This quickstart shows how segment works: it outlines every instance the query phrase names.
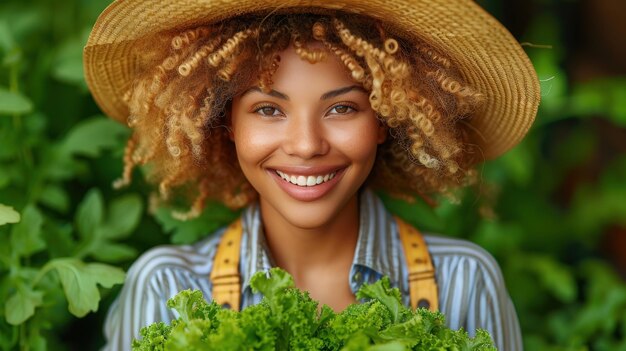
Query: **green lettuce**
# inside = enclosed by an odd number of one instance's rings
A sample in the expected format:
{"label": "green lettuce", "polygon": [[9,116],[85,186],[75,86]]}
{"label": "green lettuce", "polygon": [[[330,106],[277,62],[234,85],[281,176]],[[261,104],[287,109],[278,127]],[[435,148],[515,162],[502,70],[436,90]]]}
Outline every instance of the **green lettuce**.
{"label": "green lettuce", "polygon": [[261,292],[264,297],[261,303],[247,308],[240,312],[224,309],[214,302],[206,302],[200,291],[184,290],[168,301],[167,305],[177,311],[180,316],[168,325],[160,321],[141,329],[141,339],[133,341],[132,347],[133,351],[239,350],[315,350],[366,351],[387,350],[487,351],[496,350],[487,331],[479,330],[472,339],[465,331],[446,328],[443,314],[422,309],[412,310],[402,304],[399,290],[390,287],[389,279],[386,277],[371,285],[363,285],[356,297],[367,302],[349,305],[342,313],[336,313],[327,306],[318,307],[318,303],[310,298],[308,293],[296,289],[292,277],[285,271],[274,267],[268,274],[261,272],[252,276],[251,285],[255,292]]}

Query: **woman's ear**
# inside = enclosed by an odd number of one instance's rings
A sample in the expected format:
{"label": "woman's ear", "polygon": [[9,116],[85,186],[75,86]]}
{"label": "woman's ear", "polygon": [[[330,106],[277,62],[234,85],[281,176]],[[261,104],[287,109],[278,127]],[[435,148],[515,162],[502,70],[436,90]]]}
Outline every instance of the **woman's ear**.
{"label": "woman's ear", "polygon": [[378,133],[377,144],[381,144],[385,142],[388,134],[388,128],[385,122],[379,119],[378,122]]}
{"label": "woman's ear", "polygon": [[229,138],[233,143],[234,141],[234,133],[231,125],[227,125],[226,128],[228,132]]}

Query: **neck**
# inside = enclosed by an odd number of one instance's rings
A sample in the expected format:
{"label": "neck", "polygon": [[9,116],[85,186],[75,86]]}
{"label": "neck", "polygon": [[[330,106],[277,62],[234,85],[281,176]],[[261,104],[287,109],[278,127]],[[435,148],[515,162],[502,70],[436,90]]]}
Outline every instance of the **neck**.
{"label": "neck", "polygon": [[293,276],[297,286],[302,288],[314,283],[317,278],[332,275],[348,275],[352,263],[358,237],[359,221],[358,195],[355,195],[338,214],[322,225],[314,228],[301,228],[292,224],[261,199],[261,213],[267,244],[276,265],[286,270]]}

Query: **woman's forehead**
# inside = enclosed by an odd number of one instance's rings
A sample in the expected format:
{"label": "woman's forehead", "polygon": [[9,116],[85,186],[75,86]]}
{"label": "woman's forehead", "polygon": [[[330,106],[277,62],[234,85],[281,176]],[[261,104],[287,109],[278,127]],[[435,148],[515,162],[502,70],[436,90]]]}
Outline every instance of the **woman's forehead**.
{"label": "woman's forehead", "polygon": [[[334,54],[327,52],[325,59],[315,63],[311,63],[300,57],[292,45],[289,48],[279,53],[281,59],[278,68],[272,78],[272,89],[290,96],[297,96],[301,94],[313,95],[317,95],[321,96],[329,92],[342,88],[360,85],[352,79],[348,70]],[[352,89],[356,91],[362,91],[362,89]]]}

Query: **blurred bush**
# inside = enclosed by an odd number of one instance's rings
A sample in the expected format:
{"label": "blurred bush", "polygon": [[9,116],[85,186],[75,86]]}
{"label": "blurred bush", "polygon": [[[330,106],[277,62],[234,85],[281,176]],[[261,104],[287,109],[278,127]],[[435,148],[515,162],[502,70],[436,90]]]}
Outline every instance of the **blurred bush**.
{"label": "blurred bush", "polygon": [[[173,220],[165,209],[148,215],[144,209],[149,189],[138,176],[131,188],[113,192],[111,185],[121,172],[121,158],[127,129],[103,117],[87,92],[82,73],[82,49],[92,24],[109,1],[68,0],[63,2],[4,0],[0,7],[0,234],[0,350],[36,350],[95,349],[102,345],[101,329],[105,312],[118,290],[123,272],[139,253],[159,243],[191,243],[237,216],[217,204],[211,204],[200,219],[184,223]],[[590,1],[543,0],[502,2],[494,0],[479,2],[502,20],[524,44],[542,81],[542,103],[537,121],[528,137],[514,150],[480,168],[481,184],[460,192],[461,205],[444,200],[434,209],[423,203],[408,204],[385,197],[388,207],[424,230],[469,238],[491,251],[500,263],[521,321],[526,350],[626,350],[626,286],[623,279],[626,269],[626,143],[626,77],[623,73],[587,74],[579,67],[596,67],[580,52],[597,50],[595,46],[583,47],[571,27],[580,21]],[[601,0],[604,5],[616,0]]]}

